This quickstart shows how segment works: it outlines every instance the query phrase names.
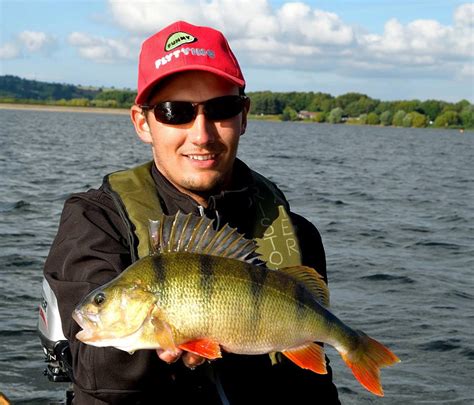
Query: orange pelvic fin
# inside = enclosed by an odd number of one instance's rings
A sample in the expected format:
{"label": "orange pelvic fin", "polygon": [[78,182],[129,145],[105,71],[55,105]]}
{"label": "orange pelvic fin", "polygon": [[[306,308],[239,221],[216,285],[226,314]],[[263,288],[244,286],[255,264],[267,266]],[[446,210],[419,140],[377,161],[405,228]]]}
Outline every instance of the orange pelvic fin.
{"label": "orange pelvic fin", "polygon": [[162,321],[159,317],[160,313],[158,309],[154,308],[152,311],[150,319],[154,329],[155,338],[159,345],[162,349],[175,352],[177,348],[174,341],[172,330],[170,326],[167,322]]}
{"label": "orange pelvic fin", "polygon": [[359,348],[352,352],[341,354],[343,359],[352,371],[356,379],[368,390],[378,396],[384,396],[380,378],[380,368],[400,362],[399,358],[386,347],[380,343],[361,332],[357,332],[360,334],[360,343]]}
{"label": "orange pelvic fin", "polygon": [[179,346],[180,349],[199,355],[208,359],[212,359],[221,358],[222,356],[219,344],[213,340],[205,339],[200,339],[198,340],[190,341],[180,345]]}
{"label": "orange pelvic fin", "polygon": [[281,352],[289,359],[302,368],[310,370],[318,374],[327,374],[326,364],[323,347],[315,343],[310,343],[310,344],[300,347],[293,349],[288,350]]}

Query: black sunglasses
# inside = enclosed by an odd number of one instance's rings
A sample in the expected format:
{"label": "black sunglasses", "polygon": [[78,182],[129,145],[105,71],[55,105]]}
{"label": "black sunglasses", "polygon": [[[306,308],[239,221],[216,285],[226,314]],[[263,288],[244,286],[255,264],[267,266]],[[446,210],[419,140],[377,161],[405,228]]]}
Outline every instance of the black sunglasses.
{"label": "black sunglasses", "polygon": [[229,95],[211,99],[203,102],[171,101],[160,102],[155,105],[141,105],[142,110],[152,110],[157,121],[166,124],[173,125],[177,125],[189,123],[193,121],[197,114],[199,104],[204,106],[203,112],[206,118],[212,121],[219,121],[231,118],[242,112],[248,97],[241,95]]}

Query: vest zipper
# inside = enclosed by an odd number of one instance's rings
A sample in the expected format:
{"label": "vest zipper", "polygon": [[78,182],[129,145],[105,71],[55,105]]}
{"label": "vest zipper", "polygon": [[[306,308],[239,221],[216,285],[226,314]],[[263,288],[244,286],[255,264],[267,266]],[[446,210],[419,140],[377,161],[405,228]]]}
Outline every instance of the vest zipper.
{"label": "vest zipper", "polygon": [[199,205],[198,206],[199,213],[201,217],[205,216],[205,211],[203,210],[205,210],[203,206]]}
{"label": "vest zipper", "polygon": [[[217,209],[215,209],[214,212],[215,212],[215,216],[216,222],[214,227],[216,230],[221,228],[220,227],[221,219],[219,213]],[[205,209],[203,206],[199,205],[198,206],[199,213],[201,217],[206,216],[205,213]]]}

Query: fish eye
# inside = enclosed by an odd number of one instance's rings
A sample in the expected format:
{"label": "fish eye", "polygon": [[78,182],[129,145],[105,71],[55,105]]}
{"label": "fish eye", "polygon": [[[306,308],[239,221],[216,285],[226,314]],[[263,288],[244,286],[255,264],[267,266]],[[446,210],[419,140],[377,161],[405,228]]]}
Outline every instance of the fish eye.
{"label": "fish eye", "polygon": [[104,293],[103,292],[99,292],[94,296],[93,300],[96,305],[99,306],[104,303],[106,298]]}

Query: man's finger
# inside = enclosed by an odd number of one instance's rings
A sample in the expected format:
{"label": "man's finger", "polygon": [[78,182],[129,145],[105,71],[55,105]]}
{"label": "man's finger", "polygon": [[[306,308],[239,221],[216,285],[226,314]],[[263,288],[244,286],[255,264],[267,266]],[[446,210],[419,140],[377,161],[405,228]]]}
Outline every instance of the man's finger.
{"label": "man's finger", "polygon": [[161,349],[157,349],[156,351],[160,359],[168,363],[173,363],[175,362],[181,357],[182,351],[178,349],[179,350],[173,351],[166,351]]}
{"label": "man's finger", "polygon": [[206,359],[203,357],[189,352],[185,352],[182,357],[184,363],[187,367],[192,369],[204,363]]}

